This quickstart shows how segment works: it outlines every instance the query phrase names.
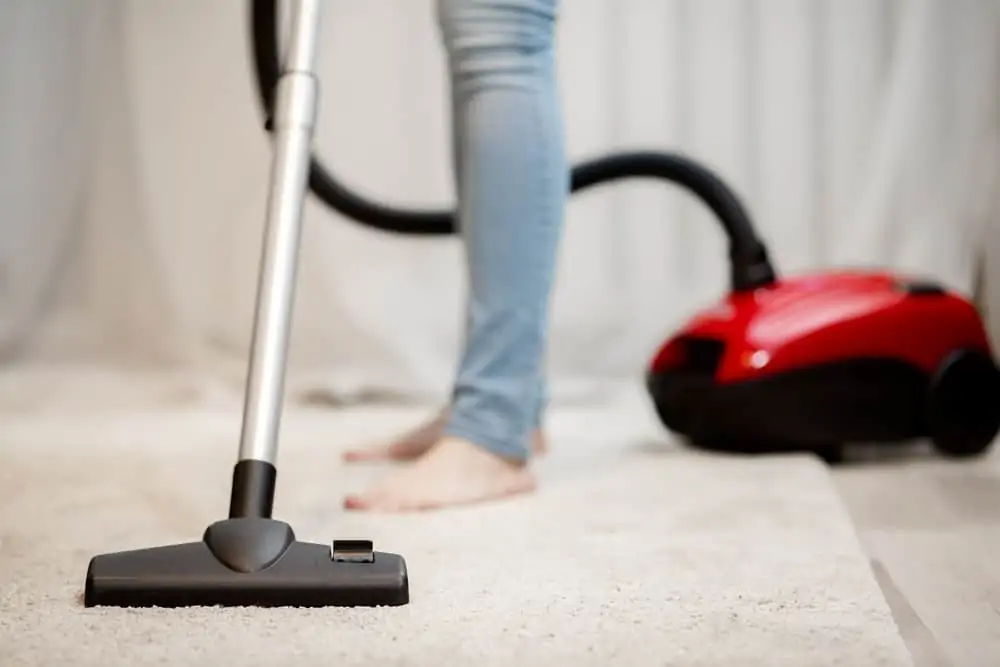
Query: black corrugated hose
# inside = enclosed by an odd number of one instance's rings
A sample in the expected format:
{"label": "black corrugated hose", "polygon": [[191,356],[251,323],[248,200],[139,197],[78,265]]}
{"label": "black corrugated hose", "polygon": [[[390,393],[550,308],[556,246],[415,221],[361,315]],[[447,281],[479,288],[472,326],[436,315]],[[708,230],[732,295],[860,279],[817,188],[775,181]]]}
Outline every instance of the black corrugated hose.
{"label": "black corrugated hose", "polygon": [[[571,193],[616,180],[630,178],[657,178],[683,186],[699,198],[716,216],[728,237],[733,291],[750,290],[772,284],[777,279],[765,247],[757,235],[749,215],[734,192],[711,170],[691,159],[676,153],[652,151],[635,151],[606,155],[571,166]],[[335,211],[368,227],[382,231],[408,235],[441,236],[457,233],[457,223],[454,212],[446,210],[409,210],[392,207],[366,199],[340,182],[313,155],[311,159],[309,186],[314,195]],[[266,120],[265,125],[270,130],[276,87],[281,71],[278,43],[278,0],[251,0],[251,33],[256,81]]]}

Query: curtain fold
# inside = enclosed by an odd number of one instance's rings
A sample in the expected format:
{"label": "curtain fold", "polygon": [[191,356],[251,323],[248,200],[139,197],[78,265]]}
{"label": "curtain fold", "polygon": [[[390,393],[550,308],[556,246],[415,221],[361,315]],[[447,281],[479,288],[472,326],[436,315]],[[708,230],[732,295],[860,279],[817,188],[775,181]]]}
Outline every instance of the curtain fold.
{"label": "curtain fold", "polygon": [[[681,150],[713,166],[744,196],[783,274],[856,264],[919,272],[983,299],[994,335],[1000,328],[1000,243],[997,238],[1000,70],[998,8],[975,0],[710,0],[574,0],[563,3],[558,46],[570,152],[574,160],[613,150],[646,147]],[[0,110],[0,351],[13,361],[109,361],[180,368],[237,385],[245,373],[270,156],[250,72],[247,3],[186,0],[24,0],[0,4],[0,93],[6,102]],[[655,344],[694,310],[719,298],[726,287],[725,245],[710,212],[682,191],[659,183],[633,182],[576,196],[570,204],[554,305],[550,363],[555,401],[594,398],[607,387],[636,382]],[[385,236],[359,227],[311,200],[307,206],[291,358],[291,390],[334,400],[379,394],[441,399],[448,390],[458,352],[464,281],[458,242]],[[325,8],[319,69],[322,95],[316,149],[327,165],[362,192],[402,205],[441,207],[453,205],[445,69],[431,0],[328,0]]]}

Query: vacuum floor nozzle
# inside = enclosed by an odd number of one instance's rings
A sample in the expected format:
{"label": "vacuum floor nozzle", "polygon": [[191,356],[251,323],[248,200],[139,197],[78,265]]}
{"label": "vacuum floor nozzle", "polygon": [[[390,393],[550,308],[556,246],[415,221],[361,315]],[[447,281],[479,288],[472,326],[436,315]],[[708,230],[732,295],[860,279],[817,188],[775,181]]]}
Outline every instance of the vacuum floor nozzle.
{"label": "vacuum floor nozzle", "polygon": [[235,518],[217,522],[209,526],[201,541],[99,555],[92,558],[86,576],[84,606],[142,607],[241,606],[266,607],[397,606],[409,603],[408,573],[404,559],[400,555],[373,551],[371,542],[361,540],[335,541],[328,545],[297,541],[291,527],[284,522],[263,518]]}
{"label": "vacuum floor nozzle", "polygon": [[292,29],[281,77],[275,127],[276,137],[254,320],[239,456],[233,475],[229,518],[209,525],[201,541],[97,555],[91,558],[85,580],[84,606],[151,607],[231,606],[269,607],[396,606],[409,602],[408,574],[404,559],[396,554],[375,552],[369,540],[334,541],[330,546],[298,541],[290,525],[271,518],[276,474],[275,465],[300,234],[319,88],[313,73],[322,0],[298,0],[292,4]]}

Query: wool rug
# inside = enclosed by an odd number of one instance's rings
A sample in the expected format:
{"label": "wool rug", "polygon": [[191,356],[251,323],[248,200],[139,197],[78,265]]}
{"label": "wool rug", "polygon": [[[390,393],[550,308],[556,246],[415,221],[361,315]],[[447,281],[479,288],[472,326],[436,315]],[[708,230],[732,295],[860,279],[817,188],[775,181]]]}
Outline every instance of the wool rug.
{"label": "wool rug", "polygon": [[67,665],[78,667],[317,664],[348,665],[589,665],[900,666],[912,664],[848,516],[822,462],[807,456],[740,457],[692,453],[670,443],[633,412],[616,408],[554,411],[549,425],[553,450],[536,465],[541,488],[534,494],[489,505],[405,516],[356,514],[341,509],[342,496],[388,472],[385,465],[349,466],[339,460],[344,447],[390,435],[426,416],[420,410],[373,406],[344,409],[289,409],[283,419],[275,516],[292,523],[299,539],[328,543],[333,538],[373,538],[376,549],[403,554],[410,569],[411,603],[403,607],[366,609],[86,609],[81,600],[88,559],[97,553],[198,539],[208,523],[225,517],[240,428],[239,409],[228,407],[5,415],[0,446],[0,666]]}

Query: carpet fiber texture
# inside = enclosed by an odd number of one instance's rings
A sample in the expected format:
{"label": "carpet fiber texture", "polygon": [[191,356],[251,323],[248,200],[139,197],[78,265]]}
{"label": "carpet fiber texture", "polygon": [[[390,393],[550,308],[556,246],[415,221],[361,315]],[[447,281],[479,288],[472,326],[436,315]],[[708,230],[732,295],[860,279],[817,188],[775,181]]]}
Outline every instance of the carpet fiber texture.
{"label": "carpet fiber texture", "polygon": [[0,449],[0,666],[63,665],[86,667],[300,664],[359,665],[588,665],[901,666],[912,664],[847,515],[821,463],[809,457],[742,458],[701,455],[643,443],[649,438],[628,418],[592,410],[555,414],[552,421],[553,452],[537,466],[542,486],[537,494],[488,506],[425,515],[391,516],[347,513],[341,509],[342,494],[386,472],[383,466],[347,467],[338,460],[343,447],[398,431],[420,412],[371,408],[339,412],[291,411],[284,417],[275,516],[291,522],[300,539],[327,543],[333,537],[371,537],[379,550],[401,553],[409,563],[412,602],[405,607],[374,609],[224,609],[134,610],[82,608],[82,590],[88,559],[95,553],[198,539],[206,524],[225,517],[239,431],[239,412],[228,409],[8,419]]}

